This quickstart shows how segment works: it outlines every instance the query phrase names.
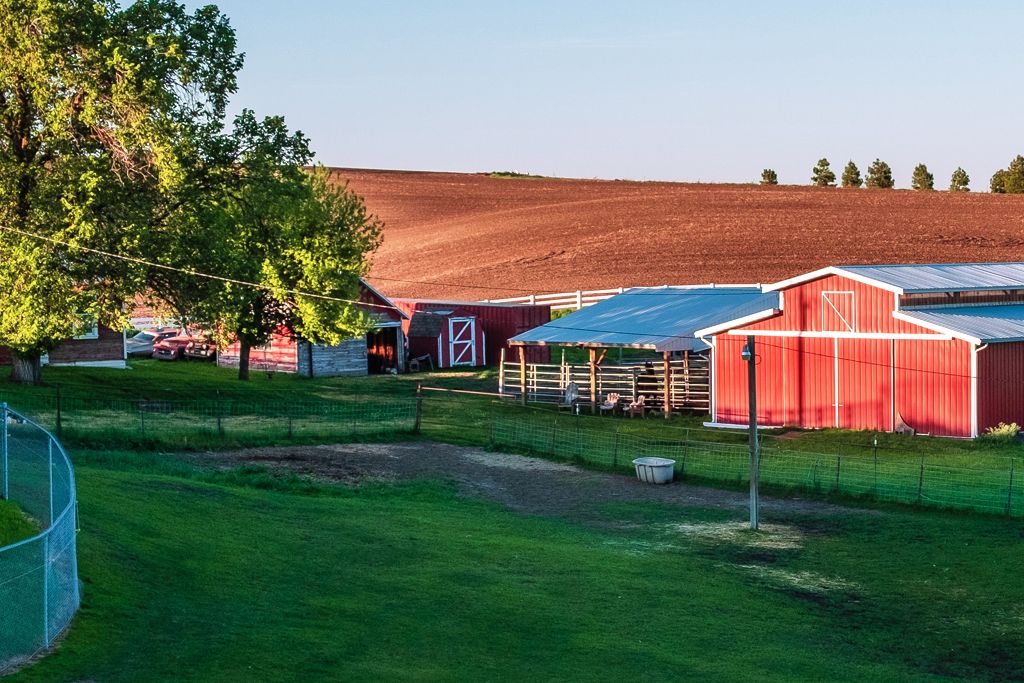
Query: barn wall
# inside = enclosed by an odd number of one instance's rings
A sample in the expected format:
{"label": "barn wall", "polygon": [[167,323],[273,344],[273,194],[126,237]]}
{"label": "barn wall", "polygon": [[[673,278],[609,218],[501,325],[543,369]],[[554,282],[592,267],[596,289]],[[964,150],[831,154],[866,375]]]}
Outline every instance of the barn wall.
{"label": "barn wall", "polygon": [[[335,346],[313,345],[312,349],[313,377],[360,376],[368,374],[367,359],[368,353],[366,341],[364,336],[343,341]],[[298,342],[298,361],[299,373],[309,377],[309,342]]]}
{"label": "barn wall", "polygon": [[[478,329],[486,333],[486,356],[488,365],[495,365],[499,362],[501,349],[508,348],[507,339],[551,321],[551,311],[549,306],[488,304],[479,302],[438,302],[410,299],[396,299],[394,304],[412,316],[416,311],[445,310],[457,309],[459,315],[473,316],[477,318]],[[550,349],[546,347],[526,347],[527,363],[550,363]],[[505,351],[508,358],[518,358],[518,351]],[[431,355],[436,357],[436,340]],[[423,355],[419,353],[410,355]]]}
{"label": "barn wall", "polygon": [[[782,315],[735,330],[739,333],[749,331],[794,332],[793,336],[756,335],[758,398],[758,422],[768,425],[789,425],[812,428],[892,430],[898,417],[919,432],[948,436],[971,436],[970,345],[960,340],[847,338],[842,335],[867,333],[896,334],[936,334],[928,330],[891,317],[896,304],[893,293],[838,276],[831,276],[784,290]],[[715,397],[715,421],[728,424],[746,424],[748,417],[747,367],[740,354],[747,337],[741,335],[720,334],[715,337],[714,369]],[[795,336],[797,332],[837,333],[833,336],[813,337]],[[822,295],[826,292],[850,292],[839,296],[828,295],[837,308],[830,307]]]}
{"label": "barn wall", "polygon": [[991,344],[977,352],[978,398],[978,432],[983,434],[986,428],[996,426],[999,422],[1024,424],[1024,342]]}
{"label": "barn wall", "polygon": [[[250,350],[250,370],[274,372],[293,373],[297,372],[297,345],[295,339],[289,335],[281,334],[274,334],[266,345]],[[217,353],[217,363],[219,367],[237,368],[239,364],[240,345],[237,341]]]}
{"label": "barn wall", "polygon": [[[97,329],[98,335],[96,339],[68,339],[48,354],[48,364],[53,365],[96,365],[116,367],[123,367],[125,359],[124,340],[124,333],[99,324]],[[11,361],[10,350],[0,346],[0,365],[9,365]]]}

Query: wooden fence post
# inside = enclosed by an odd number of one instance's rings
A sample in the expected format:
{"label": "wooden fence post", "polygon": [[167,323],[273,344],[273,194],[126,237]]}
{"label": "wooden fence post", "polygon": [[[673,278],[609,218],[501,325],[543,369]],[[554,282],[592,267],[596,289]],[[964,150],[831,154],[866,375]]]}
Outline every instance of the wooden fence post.
{"label": "wooden fence post", "polygon": [[921,504],[922,500],[923,490],[924,464],[924,456],[922,456],[920,461],[920,465],[919,482],[917,494],[917,504]]}
{"label": "wooden fence post", "polygon": [[521,404],[525,407],[527,403],[526,365],[525,352],[525,347],[520,346],[519,350],[520,370],[520,382]]}
{"label": "wooden fence post", "polygon": [[506,352],[506,348],[502,347],[500,351],[499,364],[499,394],[505,394],[505,370]]}

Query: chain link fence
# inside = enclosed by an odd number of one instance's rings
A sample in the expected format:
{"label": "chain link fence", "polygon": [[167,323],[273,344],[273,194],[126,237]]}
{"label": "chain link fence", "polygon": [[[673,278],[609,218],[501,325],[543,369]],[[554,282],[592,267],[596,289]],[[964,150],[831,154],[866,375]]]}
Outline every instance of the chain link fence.
{"label": "chain link fence", "polygon": [[35,422],[0,403],[0,493],[4,500],[15,503],[40,531],[37,535],[0,548],[0,675],[51,646],[69,625],[80,604],[76,543],[76,492],[73,467],[60,442]]}
{"label": "chain link fence", "polygon": [[[981,459],[971,466],[949,464],[940,457],[875,456],[808,453],[761,443],[760,483],[783,490],[852,496],[872,500],[1019,516],[1024,516],[1024,467],[1010,456]],[[743,485],[749,481],[749,451],[746,445],[684,439],[660,439],[587,428],[580,420],[573,418],[545,422],[512,418],[497,418],[492,422],[490,438],[493,446],[623,470],[633,470],[632,459],[645,455],[674,459],[678,479]]]}

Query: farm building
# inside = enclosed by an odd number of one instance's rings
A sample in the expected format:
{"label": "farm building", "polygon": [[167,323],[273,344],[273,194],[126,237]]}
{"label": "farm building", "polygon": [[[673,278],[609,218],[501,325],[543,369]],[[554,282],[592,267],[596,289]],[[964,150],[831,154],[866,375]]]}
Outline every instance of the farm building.
{"label": "farm building", "polygon": [[[497,363],[509,338],[549,322],[552,308],[545,305],[528,305],[501,303],[414,299],[393,299],[394,304],[407,313],[409,317],[403,324],[409,343],[409,359],[430,356],[433,367],[445,368],[462,365],[479,366]],[[530,362],[547,362],[550,354],[546,348],[536,347],[527,352]]]}
{"label": "farm building", "polygon": [[973,437],[1002,421],[1024,423],[1024,263],[984,264],[855,266],[828,267],[765,287],[765,292],[777,295],[777,305],[697,331],[712,344],[712,424],[743,425],[748,420],[747,367],[740,354],[749,334],[755,338],[758,422],[765,425],[903,431],[958,437]]}
{"label": "farm building", "polygon": [[[43,356],[42,361],[43,365],[62,366],[80,366],[117,368],[122,369],[126,367],[125,333],[97,323],[91,330],[81,335],[63,342],[48,354]],[[9,365],[11,361],[10,351],[0,346],[0,365]]]}
{"label": "farm building", "polygon": [[[586,365],[552,366],[530,363],[525,354],[503,366],[500,380],[503,392],[534,400],[558,400],[569,382],[575,383],[592,405],[612,391],[631,401],[641,396],[667,414],[679,409],[709,409],[708,344],[694,335],[696,330],[718,323],[736,319],[774,306],[778,295],[763,293],[758,285],[709,285],[631,289],[511,338],[508,344],[521,348],[577,347],[589,349],[589,360]],[[618,365],[604,362],[610,349],[642,349],[660,356],[660,361]]]}
{"label": "farm building", "polygon": [[[273,335],[269,343],[262,347],[251,349],[250,368],[272,372],[296,373],[309,377],[323,377],[374,374],[403,371],[405,363],[405,336],[401,326],[408,316],[381,293],[364,281],[361,289],[360,300],[368,304],[366,310],[376,318],[376,328],[364,337],[353,338],[332,346],[312,344],[296,337],[285,330]],[[240,346],[236,341],[218,354],[217,363],[223,367],[238,367]]]}

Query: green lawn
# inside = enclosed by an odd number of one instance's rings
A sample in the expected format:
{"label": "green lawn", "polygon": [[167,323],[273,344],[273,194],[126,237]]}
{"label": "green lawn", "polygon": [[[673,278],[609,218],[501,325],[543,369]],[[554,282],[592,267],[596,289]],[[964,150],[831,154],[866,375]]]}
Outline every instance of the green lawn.
{"label": "green lawn", "polygon": [[36,534],[38,530],[29,520],[16,505],[8,501],[0,500],[0,547],[13,543]]}
{"label": "green lawn", "polygon": [[[412,438],[416,385],[488,392],[496,389],[495,370],[451,371],[411,375],[321,379],[258,373],[248,383],[235,380],[233,371],[207,364],[136,361],[128,371],[80,368],[47,368],[45,387],[26,387],[0,382],[0,397],[52,427],[56,422],[56,385],[62,387],[62,439],[73,447],[196,450],[277,444]],[[1024,449],[1022,445],[833,430],[765,435],[763,473],[765,483],[786,489],[1000,513],[1024,514]],[[680,474],[718,484],[742,485],[748,469],[743,431],[703,429],[703,414],[641,420],[560,414],[552,407],[530,405],[524,408],[511,401],[485,396],[423,391],[421,434],[436,440],[469,445],[496,445],[558,458],[571,458],[596,466],[627,468],[635,455],[663,455],[680,460]],[[135,400],[149,400],[150,409],[140,410]]]}
{"label": "green lawn", "polygon": [[609,526],[516,514],[484,501],[459,498],[443,482],[335,488],[273,478],[257,469],[210,475],[177,461],[148,456],[79,453],[78,477],[83,531],[79,538],[84,607],[58,651],[11,679],[15,681],[460,680],[938,680],[944,676],[993,681],[1024,676],[1024,575],[1018,570],[1024,546],[1021,521],[944,514],[898,512],[769,516],[773,531],[756,535],[726,526],[741,519],[721,510],[623,502],[598,509]]}

